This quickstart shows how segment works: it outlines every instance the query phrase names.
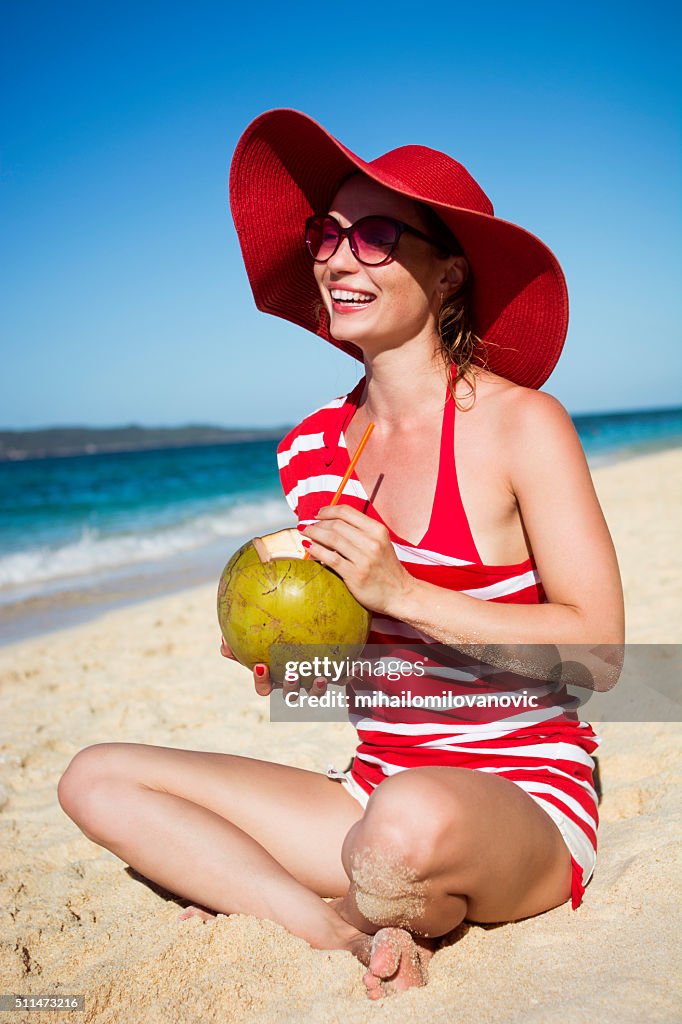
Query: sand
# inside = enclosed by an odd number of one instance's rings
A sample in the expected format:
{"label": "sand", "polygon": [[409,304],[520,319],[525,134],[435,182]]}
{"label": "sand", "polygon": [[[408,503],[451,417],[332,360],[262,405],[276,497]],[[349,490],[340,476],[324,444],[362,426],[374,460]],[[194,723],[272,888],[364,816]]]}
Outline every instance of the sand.
{"label": "sand", "polygon": [[[88,1022],[295,1022],[299,1024],[402,1022],[610,1022],[679,1021],[679,776],[679,725],[667,723],[607,723],[600,726],[602,799],[597,869],[578,912],[566,905],[536,918],[503,926],[461,926],[431,961],[429,986],[371,1004],[364,994],[361,965],[348,953],[315,951],[277,925],[241,915],[176,923],[181,902],[149,885],[111,854],[88,841],[58,807],[56,783],[73,754],[87,744],[116,740],[249,754],[323,771],[329,761],[343,767],[353,748],[353,731],[348,724],[270,724],[267,703],[253,692],[249,673],[219,657],[213,587],[203,587],[107,614],[95,622],[0,649],[0,705],[3,725],[0,761],[1,899],[0,992],[84,994],[86,1011],[68,1019]],[[595,470],[595,483],[617,546],[626,592],[628,640],[634,643],[679,644],[682,595],[678,525],[682,449],[650,455]],[[41,1014],[7,1013],[6,1020],[42,1020]]]}

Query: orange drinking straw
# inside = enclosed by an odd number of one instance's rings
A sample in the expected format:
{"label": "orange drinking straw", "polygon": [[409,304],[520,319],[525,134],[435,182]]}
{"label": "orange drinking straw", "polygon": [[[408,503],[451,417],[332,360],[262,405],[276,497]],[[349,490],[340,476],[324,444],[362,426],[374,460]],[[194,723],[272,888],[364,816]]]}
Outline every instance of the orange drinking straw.
{"label": "orange drinking straw", "polygon": [[[345,486],[351,476],[374,427],[374,423],[370,422],[366,429],[355,453],[351,460],[349,465],[333,498],[329,504],[329,507],[336,505],[339,501]],[[303,557],[304,560],[310,557],[309,551],[306,551]]]}

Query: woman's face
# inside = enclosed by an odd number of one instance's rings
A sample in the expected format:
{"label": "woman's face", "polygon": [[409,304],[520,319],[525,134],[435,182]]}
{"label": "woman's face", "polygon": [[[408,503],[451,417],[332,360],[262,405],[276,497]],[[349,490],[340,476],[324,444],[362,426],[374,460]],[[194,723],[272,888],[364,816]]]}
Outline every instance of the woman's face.
{"label": "woman's face", "polygon": [[[417,337],[423,337],[435,347],[438,341],[436,319],[442,295],[451,293],[466,280],[467,264],[463,257],[442,257],[436,247],[423,240],[404,232],[389,262],[378,266],[366,266],[356,259],[346,237],[327,263],[314,265],[315,277],[330,318],[330,332],[333,338],[354,343],[369,355],[387,348],[393,348]],[[422,220],[418,206],[406,197],[396,194],[362,175],[355,175],[338,190],[328,211],[345,228],[361,218],[372,215],[387,215],[430,235],[429,228]],[[346,292],[371,296],[371,301],[362,303],[349,301]]]}

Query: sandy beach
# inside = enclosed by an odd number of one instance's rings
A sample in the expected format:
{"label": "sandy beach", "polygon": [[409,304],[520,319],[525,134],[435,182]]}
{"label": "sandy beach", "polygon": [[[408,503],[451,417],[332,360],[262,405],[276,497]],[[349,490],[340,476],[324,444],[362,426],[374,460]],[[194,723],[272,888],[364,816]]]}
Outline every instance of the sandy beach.
{"label": "sandy beach", "polygon": [[[352,752],[355,734],[349,724],[270,724],[267,702],[254,693],[249,672],[220,658],[214,586],[210,585],[114,611],[84,625],[0,648],[2,735],[0,784],[2,931],[0,950],[0,993],[84,994],[86,1011],[72,1019],[103,1024],[169,1022],[247,1022],[311,1024],[382,1022],[504,1022],[510,1024],[665,1022],[679,1021],[679,898],[675,893],[680,875],[679,723],[608,722],[599,726],[602,797],[598,865],[578,912],[568,904],[536,918],[500,926],[462,925],[432,959],[429,986],[372,1004],[365,998],[361,966],[349,953],[316,951],[275,924],[244,916],[177,922],[182,902],[155,888],[83,836],[57,805],[56,783],[72,756],[85,745],[108,741],[128,741],[244,754],[323,771],[329,761],[343,767]],[[628,643],[679,644],[682,639],[682,580],[679,526],[682,448],[659,452],[596,469],[594,482],[616,545],[625,588]],[[6,1019],[24,1020],[18,1011]]]}

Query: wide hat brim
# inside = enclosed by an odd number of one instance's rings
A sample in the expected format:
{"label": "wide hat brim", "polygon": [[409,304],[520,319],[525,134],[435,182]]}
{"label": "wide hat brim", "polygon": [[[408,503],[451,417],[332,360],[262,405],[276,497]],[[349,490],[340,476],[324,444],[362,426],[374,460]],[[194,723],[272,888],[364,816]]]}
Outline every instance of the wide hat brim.
{"label": "wide hat brim", "polygon": [[477,335],[485,341],[485,365],[493,372],[523,386],[538,388],[548,379],[562,351],[568,324],[568,299],[564,276],[556,257],[542,241],[519,226],[494,216],[491,203],[463,166],[443,153],[421,146],[403,146],[369,162],[363,161],[307,115],[293,109],[274,109],[259,116],[247,127],[236,147],[230,170],[230,203],[246,269],[257,308],[300,325],[362,361],[364,353],[352,343],[336,340],[329,334],[329,319],[314,278],[312,262],[303,243],[304,222],[309,215],[326,211],[343,178],[357,170],[390,189],[429,205],[460,241],[470,265],[471,320]]}

